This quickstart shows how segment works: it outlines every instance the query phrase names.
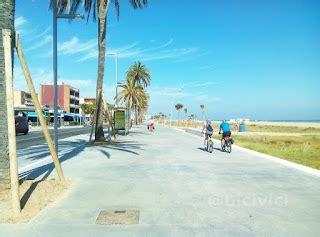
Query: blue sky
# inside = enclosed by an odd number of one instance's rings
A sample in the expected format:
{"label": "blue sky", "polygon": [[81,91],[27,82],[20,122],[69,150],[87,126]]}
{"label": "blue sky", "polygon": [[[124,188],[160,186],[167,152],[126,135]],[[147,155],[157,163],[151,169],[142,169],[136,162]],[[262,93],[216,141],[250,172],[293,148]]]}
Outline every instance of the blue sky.
{"label": "blue sky", "polygon": [[[199,105],[205,104],[205,115],[211,119],[234,118],[269,119],[320,119],[320,43],[320,0],[271,0],[265,1],[245,0],[241,1],[233,0],[217,1],[209,0],[193,1],[149,0],[149,6],[142,10],[133,10],[128,1],[122,0],[120,8],[120,20],[117,21],[113,7],[108,11],[107,46],[109,52],[119,52],[119,80],[123,80],[127,69],[135,60],[140,60],[148,66],[152,74],[152,83],[148,91],[150,95],[150,114],[161,112],[168,114],[172,103],[181,103],[188,109],[188,113],[195,113],[201,116]],[[77,20],[70,23],[66,20],[59,20],[58,27],[59,69],[59,80],[79,88],[81,96],[94,96],[97,70],[97,24],[90,19],[87,25],[86,20]],[[38,90],[40,83],[52,82],[52,13],[48,11],[48,1],[40,0],[16,0],[16,28],[19,33],[31,73]],[[115,92],[115,65],[114,58],[108,57],[106,62],[105,89],[109,101],[113,100]],[[18,60],[15,60],[15,88],[27,90]]]}

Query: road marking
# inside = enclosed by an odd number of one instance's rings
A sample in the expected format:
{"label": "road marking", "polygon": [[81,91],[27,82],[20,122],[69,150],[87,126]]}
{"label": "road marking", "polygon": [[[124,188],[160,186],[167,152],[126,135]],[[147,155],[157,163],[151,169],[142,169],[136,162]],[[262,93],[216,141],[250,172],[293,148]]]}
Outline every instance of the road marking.
{"label": "road marking", "polygon": [[[27,138],[23,139],[17,139],[17,143],[18,142],[24,141],[32,139],[44,138],[43,134],[42,136],[32,137]],[[61,134],[59,135],[64,134],[70,134],[70,132],[70,131],[66,132],[62,132],[58,133],[58,135]],[[82,135],[80,134],[74,134],[77,135]],[[51,136],[54,134],[50,134]],[[73,131],[73,132],[77,132],[75,131]],[[72,130],[71,132],[72,134]],[[89,134],[89,131],[88,132]]]}
{"label": "road marking", "polygon": [[45,158],[44,158],[35,162],[34,162],[19,169],[18,168],[18,173],[22,172],[24,170],[35,165],[39,163],[41,163],[46,160],[53,159],[51,157],[47,157]]}

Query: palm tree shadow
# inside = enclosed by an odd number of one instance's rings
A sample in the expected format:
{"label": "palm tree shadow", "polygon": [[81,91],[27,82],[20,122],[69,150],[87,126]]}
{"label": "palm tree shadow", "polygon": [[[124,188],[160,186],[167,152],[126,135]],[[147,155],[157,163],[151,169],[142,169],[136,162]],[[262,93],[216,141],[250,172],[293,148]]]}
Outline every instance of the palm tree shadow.
{"label": "palm tree shadow", "polygon": [[[47,179],[54,169],[55,168],[53,163],[51,161],[51,163],[40,166],[27,171],[23,172],[19,174],[19,179],[22,183],[24,179],[25,180],[35,180],[39,178],[41,178],[40,179],[32,183],[28,190],[26,191],[22,197],[20,202],[21,204],[21,208],[23,209],[27,203],[30,198],[32,194],[35,190],[38,184],[46,179]],[[71,151],[65,154],[59,159],[60,163],[62,163],[74,157],[78,154],[84,150],[85,144],[82,144],[82,145],[75,148]]]}
{"label": "palm tree shadow", "polygon": [[[38,178],[41,177],[41,180],[46,179],[51,174],[55,167],[54,166],[53,162],[50,162],[50,163],[34,168],[30,170],[25,171],[19,174],[19,179],[31,179],[33,180]],[[62,163],[74,157],[80,153],[81,152],[82,152],[85,147],[85,144],[82,144],[82,145],[75,147],[68,152],[63,155],[59,158],[60,163]]]}
{"label": "palm tree shadow", "polygon": [[[121,151],[136,155],[137,156],[141,154],[136,151],[141,151],[145,150],[141,148],[141,144],[133,141],[127,141],[119,142],[121,141],[113,142],[109,144],[97,144],[97,146],[99,146],[98,150],[108,157],[106,158],[110,159],[110,154],[104,149],[101,148],[105,148],[107,149]],[[95,146],[95,144],[90,144],[90,146]]]}

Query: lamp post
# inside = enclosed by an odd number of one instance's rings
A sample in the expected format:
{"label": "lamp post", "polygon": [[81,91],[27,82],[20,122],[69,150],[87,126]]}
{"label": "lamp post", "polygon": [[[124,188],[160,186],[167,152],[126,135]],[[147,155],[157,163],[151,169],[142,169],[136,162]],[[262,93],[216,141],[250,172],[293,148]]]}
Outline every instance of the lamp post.
{"label": "lamp post", "polygon": [[115,56],[115,66],[116,82],[115,88],[116,92],[116,95],[115,106],[119,105],[118,104],[117,95],[118,97],[118,53],[116,52],[109,52],[111,53],[106,53],[106,55],[113,56]]}
{"label": "lamp post", "polygon": [[69,19],[84,19],[84,15],[74,14],[57,14],[57,0],[53,0],[52,2],[53,16],[53,72],[54,92],[54,144],[57,155],[58,153],[58,85],[57,74],[58,70],[57,65],[57,20],[58,18]]}

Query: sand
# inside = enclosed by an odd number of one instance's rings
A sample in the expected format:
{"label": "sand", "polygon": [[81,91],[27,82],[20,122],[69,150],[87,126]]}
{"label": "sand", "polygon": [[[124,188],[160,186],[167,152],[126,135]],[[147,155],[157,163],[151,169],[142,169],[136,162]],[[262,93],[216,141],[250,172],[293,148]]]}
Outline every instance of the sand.
{"label": "sand", "polygon": [[24,181],[20,186],[20,192],[21,206],[22,210],[20,215],[14,218],[11,211],[11,205],[9,200],[2,200],[4,205],[0,207],[1,208],[0,223],[24,223],[28,222],[38,214],[51,203],[60,199],[69,187],[71,183],[70,181],[64,182],[59,182],[61,181],[51,179],[51,180],[38,181],[28,180]]}

